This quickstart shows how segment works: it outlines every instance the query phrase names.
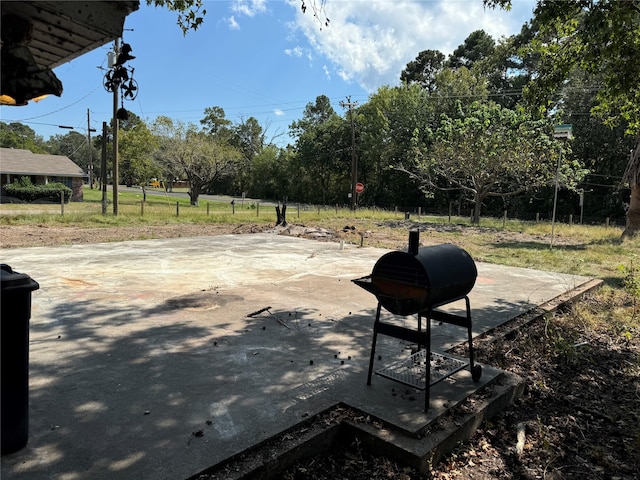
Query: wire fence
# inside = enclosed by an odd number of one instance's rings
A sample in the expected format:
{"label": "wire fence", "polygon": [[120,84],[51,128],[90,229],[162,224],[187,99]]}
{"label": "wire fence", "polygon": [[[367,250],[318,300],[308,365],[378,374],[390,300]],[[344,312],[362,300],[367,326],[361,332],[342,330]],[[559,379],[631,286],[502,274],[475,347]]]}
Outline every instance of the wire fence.
{"label": "wire fence", "polygon": [[[117,215],[124,217],[142,217],[150,220],[165,219],[208,222],[227,221],[249,222],[253,221],[268,222],[278,220],[278,208],[282,214],[283,202],[265,201],[229,197],[229,201],[216,201],[202,200],[196,205],[191,205],[188,198],[164,195],[149,194],[145,200],[143,194],[128,194],[118,201]],[[472,211],[467,217],[451,212],[447,214],[428,212],[420,207],[408,209],[396,207],[392,209],[374,208],[359,208],[351,211],[347,205],[316,205],[292,202],[287,204],[285,219],[291,222],[302,218],[307,221],[317,218],[335,217],[354,218],[387,218],[414,222],[472,224]],[[53,215],[68,216],[70,221],[102,216],[114,217],[114,208],[112,197],[108,196],[101,201],[65,202],[63,198],[57,199],[53,198],[41,199],[37,202],[24,202],[7,196],[0,198],[0,216],[32,217],[39,215]],[[569,215],[557,215],[555,222],[559,224],[601,226],[616,228],[623,228],[626,222],[625,217],[593,217],[575,216]],[[552,223],[553,219],[548,215],[538,213],[527,218],[511,217],[506,209],[501,218],[491,217],[481,217],[480,225],[502,226],[506,228],[508,222]]]}

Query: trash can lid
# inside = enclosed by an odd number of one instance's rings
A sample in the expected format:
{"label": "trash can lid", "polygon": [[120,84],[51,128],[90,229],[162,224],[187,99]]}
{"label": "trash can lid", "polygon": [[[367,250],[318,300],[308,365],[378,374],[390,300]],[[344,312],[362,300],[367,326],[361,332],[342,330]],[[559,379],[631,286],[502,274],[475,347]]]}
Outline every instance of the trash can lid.
{"label": "trash can lid", "polygon": [[38,290],[39,284],[32,279],[29,275],[16,272],[14,272],[10,266],[6,264],[0,264],[0,283],[2,291],[16,289]]}

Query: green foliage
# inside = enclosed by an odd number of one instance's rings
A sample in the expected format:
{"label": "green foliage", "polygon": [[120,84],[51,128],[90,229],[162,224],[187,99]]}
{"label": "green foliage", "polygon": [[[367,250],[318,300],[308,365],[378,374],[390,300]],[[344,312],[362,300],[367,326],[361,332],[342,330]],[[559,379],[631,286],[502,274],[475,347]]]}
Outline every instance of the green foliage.
{"label": "green foliage", "polygon": [[173,180],[186,179],[189,184],[189,192],[191,204],[197,205],[199,196],[205,189],[209,185],[235,173],[236,167],[241,155],[239,150],[228,144],[203,131],[198,130],[195,125],[173,120],[167,117],[158,117],[151,126],[151,130],[156,137],[158,146],[153,153],[153,157],[163,172],[164,179]]}
{"label": "green foliage", "polygon": [[86,171],[89,169],[90,158],[93,165],[99,165],[100,154],[100,150],[93,145],[89,146],[87,136],[77,131],[71,131],[63,135],[55,135],[49,138],[47,144],[52,155],[61,155],[66,156],[79,166]]}
{"label": "green foliage", "polygon": [[635,298],[640,298],[640,274],[634,265],[632,261],[629,266],[620,265],[619,268],[623,274],[623,286],[626,291]]}
{"label": "green foliage", "polygon": [[447,63],[451,68],[465,67],[470,68],[476,63],[492,55],[495,50],[495,42],[493,38],[483,30],[478,30],[473,32],[467,37],[462,45],[458,46],[450,56]]}
{"label": "green foliage", "polygon": [[[521,98],[521,89],[531,77],[530,59],[521,54],[521,46],[529,40],[531,30],[523,27],[522,32],[518,35],[496,41],[483,30],[474,31],[465,40],[463,44],[459,45],[446,61],[444,55],[436,50],[425,50],[419,53],[416,59],[408,63],[401,75],[400,80],[405,83],[417,83],[427,90],[429,94],[437,94],[441,97],[449,97],[459,99],[471,98],[471,101],[487,97],[488,89],[493,100],[502,105],[513,108]],[[452,79],[456,79],[451,72],[457,72],[462,74],[459,78],[468,84],[470,72],[478,87],[486,89],[478,91],[474,88],[462,88],[455,92],[451,91]],[[448,75],[442,76],[445,70],[449,70]],[[439,76],[443,77],[437,82]],[[463,76],[467,73],[467,79]]]}
{"label": "green foliage", "polygon": [[282,192],[284,196],[299,200],[304,192],[309,202],[329,204],[339,202],[343,204],[346,200],[346,194],[349,190],[349,176],[351,161],[351,130],[348,122],[337,114],[333,108],[328,97],[322,95],[317,97],[315,103],[308,103],[304,111],[302,119],[291,124],[290,129],[291,134],[297,138],[293,168],[293,172],[296,178],[302,179],[296,192]]}
{"label": "green foliage", "polygon": [[430,142],[431,130],[436,122],[437,101],[432,101],[427,89],[415,82],[397,87],[382,87],[372,95],[366,104],[358,108],[357,121],[357,136],[360,178],[367,186],[362,199],[363,203],[371,205],[414,205],[419,203],[423,198],[417,184],[410,178],[398,172],[396,166],[410,164],[415,148],[422,148]]}
{"label": "green foliage", "polygon": [[436,87],[435,91],[431,97],[434,107],[439,114],[445,114],[451,117],[459,116],[463,112],[462,107],[470,104],[475,101],[486,100],[489,94],[487,79],[480,76],[473,71],[463,66],[455,69],[447,68],[443,69],[436,77],[435,83]]}
{"label": "green foliage", "polygon": [[254,158],[252,162],[251,179],[248,187],[248,191],[252,192],[252,196],[259,198],[280,199],[292,193],[293,176],[289,174],[292,168],[292,153],[285,151],[279,151],[275,146],[271,145],[266,147],[259,153]]}
{"label": "green foliage", "polygon": [[41,136],[36,135],[35,131],[29,126],[16,122],[8,124],[4,122],[0,122],[0,147],[7,148],[12,148],[29,150],[35,153],[47,153],[47,149]]}
{"label": "green foliage", "polygon": [[445,56],[440,51],[434,50],[424,50],[418,54],[415,60],[409,62],[401,74],[400,79],[402,82],[410,84],[416,83],[431,93],[435,90],[435,76],[443,69],[445,61]]}
{"label": "green foliage", "polygon": [[623,276],[622,282],[623,288],[632,298],[633,306],[633,317],[635,318],[637,311],[637,304],[640,297],[640,273],[634,264],[632,259],[629,266],[623,265],[619,265],[618,269],[619,269]]}
{"label": "green foliage", "polygon": [[588,348],[584,345],[580,344],[571,329],[564,329],[560,327],[556,328],[550,321],[550,318],[545,318],[545,326],[546,348],[549,355],[561,362],[567,365],[575,366],[587,359],[588,355]]}
{"label": "green foliage", "polygon": [[[596,2],[585,0],[546,1],[538,0],[531,25],[535,34],[526,48],[530,54],[538,58],[537,74],[530,84],[528,90],[529,97],[544,108],[552,108],[554,95],[576,67],[591,73],[601,75],[602,80],[598,93],[598,103],[592,110],[607,119],[609,124],[618,124],[622,120],[627,120],[630,133],[635,134],[640,130],[640,84],[637,80],[640,76],[640,0],[604,0]],[[485,4],[492,7],[510,8],[511,0],[484,0]]]}
{"label": "green foliage", "polygon": [[178,13],[178,18],[177,23],[185,36],[189,30],[196,30],[200,27],[204,20],[204,15],[206,15],[206,9],[203,8],[204,0],[147,0],[147,5],[154,5],[157,7],[164,7],[170,10]]}
{"label": "green foliage", "polygon": [[232,133],[230,129],[232,122],[226,118],[226,115],[223,108],[217,106],[205,108],[204,112],[205,116],[200,122],[207,133],[221,141],[228,140]]}
{"label": "green foliage", "polygon": [[[553,139],[553,124],[548,120],[534,120],[522,111],[509,110],[494,103],[475,102],[464,110],[460,118],[450,118],[445,116],[434,134],[435,143],[427,150],[417,151],[417,159],[413,169],[408,172],[421,180],[426,188],[451,190],[455,189],[467,192],[472,196],[474,204],[474,222],[479,222],[481,205],[486,198],[493,196],[508,197],[549,184],[554,180],[559,152]],[[582,169],[565,164],[564,169],[565,185],[569,185],[573,175]]]}
{"label": "green foliage", "polygon": [[45,185],[33,185],[29,177],[22,177],[20,180],[11,184],[4,185],[3,188],[7,195],[13,197],[17,198],[26,202],[34,202],[46,199],[54,201],[60,200],[61,194],[64,194],[64,201],[68,202],[72,194],[72,190],[63,184],[55,182],[52,182]]}
{"label": "green foliage", "polygon": [[588,192],[584,197],[584,210],[592,215],[602,217],[624,217],[628,199],[619,188],[619,179],[629,160],[629,153],[633,148],[635,142],[633,138],[624,134],[628,124],[624,121],[618,126],[613,128],[605,124],[602,118],[592,115],[586,115],[597,103],[597,91],[592,87],[600,82],[600,76],[587,73],[583,70],[574,70],[562,90],[563,102],[563,117],[571,119],[574,137],[571,143],[571,155],[567,158],[577,158],[590,171],[581,187]]}
{"label": "green foliage", "polygon": [[146,185],[152,178],[156,178],[160,176],[160,168],[155,161],[153,157],[153,153],[157,147],[158,143],[156,138],[149,129],[143,120],[137,118],[136,122],[132,123],[130,118],[126,127],[122,129],[119,139],[119,155],[122,162],[121,175],[127,185]]}
{"label": "green foliage", "polygon": [[252,174],[251,172],[254,161],[265,147],[265,133],[257,118],[251,117],[239,124],[231,126],[231,135],[229,141],[230,145],[241,152],[242,156],[237,169],[236,174],[233,178],[233,191],[239,193],[246,192],[251,181]]}

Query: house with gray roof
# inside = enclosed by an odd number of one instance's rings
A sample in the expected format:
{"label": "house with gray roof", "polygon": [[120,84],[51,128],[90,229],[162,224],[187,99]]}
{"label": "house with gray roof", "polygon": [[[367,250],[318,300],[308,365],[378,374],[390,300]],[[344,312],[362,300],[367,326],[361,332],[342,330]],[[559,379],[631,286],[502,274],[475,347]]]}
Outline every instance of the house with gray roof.
{"label": "house with gray roof", "polygon": [[28,150],[9,148],[0,148],[0,184],[4,185],[12,183],[23,177],[29,177],[34,185],[56,182],[62,183],[72,189],[71,201],[83,201],[83,185],[86,174],[79,166],[66,156],[60,155],[37,154]]}

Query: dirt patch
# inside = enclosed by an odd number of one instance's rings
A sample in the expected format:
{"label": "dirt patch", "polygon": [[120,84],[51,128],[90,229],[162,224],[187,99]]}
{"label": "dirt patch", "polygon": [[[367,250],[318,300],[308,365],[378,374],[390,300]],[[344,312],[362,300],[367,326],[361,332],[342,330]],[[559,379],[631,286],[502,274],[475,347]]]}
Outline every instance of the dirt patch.
{"label": "dirt patch", "polygon": [[[71,226],[30,225],[5,225],[0,230],[0,248],[9,248],[68,245],[155,239],[189,237],[210,236],[234,234],[269,233],[307,238],[317,240],[337,240],[346,236],[345,232],[319,227],[309,227],[292,223],[284,227],[270,224],[263,225],[251,224],[179,224],[157,225],[139,225],[97,228],[82,228]],[[359,234],[349,231],[355,237],[360,238]]]}
{"label": "dirt patch", "polygon": [[143,225],[95,228],[62,227],[45,225],[4,225],[0,231],[0,245],[5,248],[83,244],[168,238],[232,234],[236,228],[243,228],[234,225],[204,224],[176,224],[174,225]]}
{"label": "dirt patch", "polygon": [[[0,248],[10,248],[83,244],[153,239],[259,233],[271,233],[312,239],[320,241],[343,241],[351,244],[380,246],[388,248],[406,248],[408,230],[414,228],[425,233],[421,237],[421,244],[425,245],[429,244],[429,233],[449,233],[453,235],[473,236],[479,234],[492,235],[495,243],[531,243],[548,244],[549,240],[548,236],[510,232],[484,227],[472,227],[449,224],[427,224],[410,221],[389,221],[378,224],[382,228],[375,230],[364,230],[355,225],[345,225],[338,229],[292,224],[283,227],[270,224],[178,224],[155,225],[111,226],[93,228],[81,228],[73,226],[29,225],[4,225],[0,230]],[[577,243],[559,236],[555,240],[556,244],[568,245]]]}

